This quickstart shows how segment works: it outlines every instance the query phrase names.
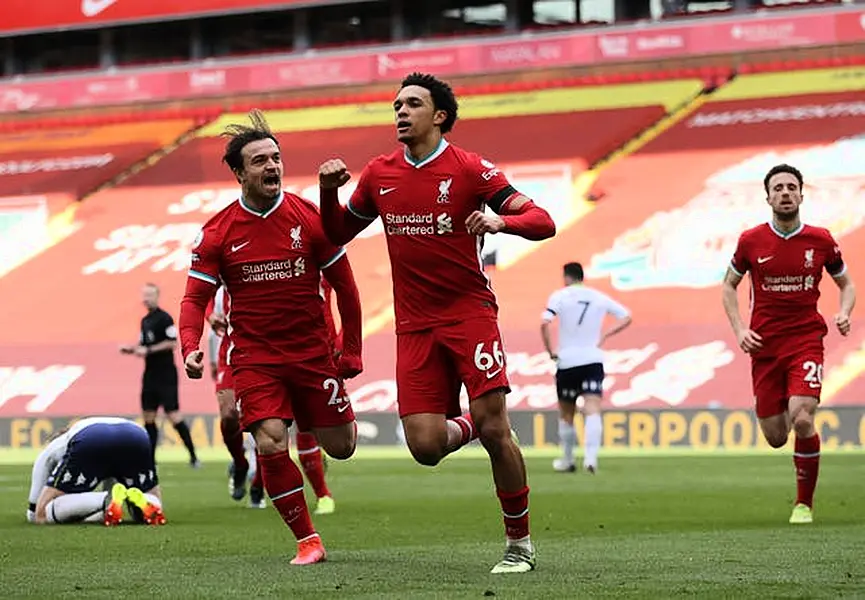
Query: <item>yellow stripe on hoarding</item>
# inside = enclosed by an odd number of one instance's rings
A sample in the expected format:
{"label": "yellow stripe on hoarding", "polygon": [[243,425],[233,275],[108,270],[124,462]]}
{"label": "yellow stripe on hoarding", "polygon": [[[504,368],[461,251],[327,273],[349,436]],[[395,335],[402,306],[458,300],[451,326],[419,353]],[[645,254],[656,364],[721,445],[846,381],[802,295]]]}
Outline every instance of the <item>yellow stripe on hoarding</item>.
{"label": "yellow stripe on hoarding", "polygon": [[819,69],[801,71],[743,75],[738,77],[712,95],[711,102],[783,97],[812,94],[853,92],[865,89],[865,67],[851,67],[847,68]]}
{"label": "yellow stripe on hoarding", "polygon": [[[660,105],[669,110],[699,92],[703,83],[695,79],[672,81],[639,83],[622,85],[590,86],[516,93],[467,96],[460,99],[460,119],[474,119],[552,114],[603,109],[630,108]],[[291,132],[334,129],[365,126],[387,125],[393,122],[393,109],[388,101],[372,103],[309,108],[290,110],[267,111],[266,116],[273,132]],[[224,115],[198,132],[199,137],[217,137],[229,123],[246,123],[246,114],[233,113]]]}

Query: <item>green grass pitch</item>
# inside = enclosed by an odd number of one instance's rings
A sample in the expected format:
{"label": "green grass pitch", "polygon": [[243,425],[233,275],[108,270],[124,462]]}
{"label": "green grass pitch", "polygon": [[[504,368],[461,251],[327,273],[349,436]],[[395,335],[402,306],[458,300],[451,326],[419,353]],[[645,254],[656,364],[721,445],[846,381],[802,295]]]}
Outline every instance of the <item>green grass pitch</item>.
{"label": "green grass pitch", "polygon": [[296,545],[274,510],[253,510],[228,499],[225,452],[209,451],[203,469],[191,470],[176,450],[162,451],[160,473],[169,523],[166,527],[35,526],[24,523],[31,453],[0,451],[0,598],[244,598],[505,598],[548,599],[561,598],[864,598],[865,594],[865,463],[861,453],[826,453],[823,457],[813,526],[792,526],[787,523],[794,495],[794,475],[789,452],[742,455],[602,455],[600,475],[552,473],[550,451],[527,450],[533,535],[538,551],[538,571],[523,575],[492,576],[488,572],[503,550],[503,528],[486,461],[476,448],[469,448],[433,470],[414,465],[404,449],[359,449],[359,457],[344,463],[329,462],[328,479],[337,502],[337,514],[315,518],[330,554],[327,564],[299,568],[288,565]]}

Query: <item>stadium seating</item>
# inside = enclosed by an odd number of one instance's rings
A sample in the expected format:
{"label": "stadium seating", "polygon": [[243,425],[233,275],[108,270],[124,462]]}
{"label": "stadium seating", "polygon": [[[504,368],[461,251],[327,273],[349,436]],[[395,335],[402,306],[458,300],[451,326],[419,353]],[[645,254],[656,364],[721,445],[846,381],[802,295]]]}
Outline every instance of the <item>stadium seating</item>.
{"label": "stadium seating", "polygon": [[[497,284],[502,294],[512,298],[519,287],[521,302],[534,304],[534,310],[519,308],[533,319],[542,307],[547,289],[557,284],[560,264],[569,259],[583,261],[589,269],[589,283],[614,294],[634,310],[635,325],[612,344],[613,348],[655,348],[643,367],[650,375],[632,380],[630,389],[615,385],[611,403],[620,407],[708,406],[745,409],[751,404],[747,360],[737,349],[721,309],[719,285],[740,231],[770,218],[762,190],[762,176],[774,164],[787,161],[801,168],[806,176],[804,220],[831,229],[849,257],[859,257],[865,249],[865,235],[862,230],[865,183],[859,158],[865,154],[861,134],[865,127],[862,68],[849,68],[742,75],[698,105],[673,127],[603,171],[596,185],[605,195],[588,215],[527,262],[499,277]],[[828,338],[824,401],[843,403],[861,399],[863,384],[843,387],[854,374],[840,367],[858,344],[832,331]],[[837,291],[827,282],[820,310],[830,317],[837,308]],[[863,276],[861,261],[850,262],[854,280]],[[744,288],[741,305],[748,306]]]}
{"label": "stadium seating", "polygon": [[[514,406],[548,408],[555,402],[550,380],[551,366],[538,351],[537,320],[550,291],[559,285],[561,263],[572,259],[586,263],[590,282],[620,297],[634,311],[636,324],[612,344],[609,365],[615,407],[707,406],[747,407],[750,399],[741,356],[734,350],[720,310],[717,285],[739,229],[765,219],[759,180],[768,163],[785,159],[801,165],[813,182],[806,201],[827,209],[805,217],[833,229],[850,256],[861,242],[859,211],[842,210],[844,199],[860,199],[861,183],[846,157],[863,154],[856,139],[841,141],[862,131],[860,69],[854,66],[792,72],[757,66],[710,93],[717,78],[726,83],[725,73],[684,70],[651,80],[590,85],[583,81],[555,82],[541,89],[505,90],[490,86],[462,98],[461,119],[450,138],[493,159],[512,181],[553,214],[560,233],[548,243],[534,244],[506,236],[488,236],[483,255],[501,302],[502,326],[510,354]],[[163,287],[165,305],[176,309],[183,290],[189,247],[201,223],[236,197],[236,184],[221,158],[224,142],[218,135],[226,123],[244,119],[245,114],[227,114],[197,131],[193,139],[115,187],[100,192],[79,206],[73,219],[61,219],[60,238],[76,232],[0,280],[0,292],[8,299],[0,323],[6,333],[0,356],[19,353],[24,344],[45,364],[85,364],[85,375],[61,401],[80,403],[75,410],[87,412],[109,393],[122,398],[123,410],[134,411],[136,401],[127,382],[137,376],[138,364],[116,355],[116,341],[133,334],[141,309],[136,297],[141,283],[149,279]],[[367,94],[368,103],[268,110],[268,117],[286,153],[286,188],[317,202],[316,171],[321,160],[339,154],[357,174],[367,160],[394,147],[389,104]],[[368,369],[352,386],[359,410],[392,410],[393,395],[378,393],[392,385],[393,346],[389,266],[379,224],[372,225],[349,249],[365,304]],[[858,370],[831,369],[826,385],[829,398],[842,403],[856,391],[847,384]],[[184,401],[189,411],[211,411],[210,387],[184,385]],[[828,366],[845,362],[855,342],[842,342],[830,336]],[[48,299],[64,296],[66,313],[51,310]],[[20,214],[0,220],[0,228],[12,228]],[[829,291],[824,309],[830,311],[836,295]],[[91,313],[89,319],[68,319],[67,314]],[[26,298],[12,292],[25,286],[32,291]],[[37,308],[43,316],[36,324],[28,316]],[[87,339],[87,352],[74,342]],[[45,130],[27,136],[50,136]]]}
{"label": "stadium seating", "polygon": [[[189,248],[202,222],[237,196],[237,187],[228,168],[219,161],[225,141],[217,137],[225,123],[246,118],[243,114],[227,115],[197,132],[197,137],[116,187],[102,191],[81,204],[74,218],[81,230],[0,280],[0,294],[25,284],[33,293],[8,303],[0,323],[9,333],[4,339],[6,351],[15,344],[47,344],[41,355],[62,357],[67,344],[87,339],[86,361],[88,373],[64,399],[98,407],[98,398],[125,388],[124,409],[134,413],[136,399],[128,393],[128,380],[137,376],[138,364],[116,354],[116,342],[133,334],[141,311],[137,296],[140,284],[149,279],[163,287],[163,303],[176,311],[184,287]],[[505,169],[515,183],[533,194],[564,224],[573,218],[573,180],[588,167],[674,109],[700,93],[704,84],[699,78],[602,86],[559,87],[543,90],[466,96],[462,99],[461,118],[452,140],[482,153]],[[286,187],[317,202],[316,172],[319,163],[330,156],[341,155],[356,172],[374,155],[393,150],[392,112],[387,102],[323,107],[268,112],[268,117],[286,152]],[[351,256],[362,292],[370,333],[381,329],[383,338],[370,344],[392,348],[391,295],[386,252],[379,223],[351,245]],[[209,412],[211,404],[208,386],[193,386],[183,390],[187,410]],[[392,376],[390,360],[370,361],[367,378],[358,384]],[[88,314],[88,318],[72,320],[48,308],[49,299],[65,295],[65,313]],[[36,325],[29,318],[36,303],[45,303],[45,314]],[[498,260],[505,262],[524,250],[496,249]],[[89,400],[79,395],[76,390],[88,391]]]}

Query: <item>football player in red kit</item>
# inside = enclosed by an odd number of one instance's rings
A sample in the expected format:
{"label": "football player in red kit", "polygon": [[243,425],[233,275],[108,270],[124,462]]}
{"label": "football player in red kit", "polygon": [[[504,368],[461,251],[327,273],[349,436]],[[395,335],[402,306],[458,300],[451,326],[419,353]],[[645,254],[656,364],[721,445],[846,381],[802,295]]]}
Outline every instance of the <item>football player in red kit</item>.
{"label": "football player in red kit", "polygon": [[[356,426],[352,408],[341,381],[361,373],[361,309],[356,285],[344,250],[327,241],[316,206],[301,197],[281,191],[283,167],[279,145],[260,111],[251,112],[252,126],[230,125],[224,159],[243,188],[241,197],[207,221],[195,243],[180,320],[182,350],[188,377],[201,378],[204,354],[199,350],[205,308],[220,282],[230,296],[231,310],[228,322],[229,344],[226,361],[232,370],[237,408],[243,427],[253,434],[264,484],[272,503],[299,541],[293,564],[311,564],[326,559],[323,543],[313,527],[303,493],[303,475],[289,456],[287,423],[297,421],[298,429],[312,432],[325,451],[337,460],[351,457],[356,447]],[[336,293],[343,331],[343,352],[335,362],[319,285],[323,274]]]}
{"label": "football player in red kit", "polygon": [[[409,449],[417,462],[431,466],[478,436],[489,454],[497,493],[504,515],[507,542],[504,559],[493,567],[492,573],[528,572],[535,567],[535,553],[529,535],[528,489],[522,453],[512,438],[505,398],[509,390],[504,349],[497,322],[497,301],[483,270],[481,248],[484,234],[510,233],[535,241],[554,236],[556,227],[549,214],[511,186],[502,171],[480,156],[450,144],[443,136],[451,130],[457,117],[457,101],[450,86],[432,76],[414,73],[403,81],[393,105],[399,148],[391,154],[373,159],[366,167],[346,208],[339,204],[336,190],[351,178],[342,160],[330,160],[320,167],[321,216],[327,235],[334,244],[345,244],[377,218],[383,219],[392,269],[397,345],[396,372],[399,410]],[[470,398],[470,414],[460,416],[459,392],[464,383]]]}
{"label": "football player in red kit", "polygon": [[[824,352],[823,338],[829,330],[818,310],[819,286],[824,268],[840,290],[840,308],[833,321],[841,335],[848,336],[851,326],[851,315],[855,302],[855,288],[849,276],[838,244],[827,229],[802,224],[798,210],[803,200],[803,176],[794,166],[783,164],[774,167],[765,175],[764,186],[773,214],[770,222],[742,232],[723,284],[723,304],[740,348],[751,356],[753,389],[757,415],[764,437],[773,448],[785,446],[792,426],[795,436],[794,461],[797,480],[797,499],[789,523],[811,523],[814,493],[819,471],[820,439],[813,422],[822,387]],[[751,320],[747,327],[740,316],[736,289],[745,274],[751,272]]]}
{"label": "football player in red kit", "polygon": [[[208,319],[213,329],[220,337],[215,384],[220,414],[220,427],[224,443],[232,458],[229,474],[229,494],[234,500],[241,501],[245,494],[246,481],[250,467],[246,456],[240,419],[235,406],[234,384],[230,366],[226,364],[227,353],[230,343],[226,330],[230,305],[223,285],[216,292],[213,310]],[[295,435],[299,461],[306,477],[312,487],[317,499],[315,515],[330,514],[335,511],[335,502],[326,482],[323,455],[313,433],[297,431]],[[334,354],[338,358],[337,343],[341,344],[336,333],[331,305],[332,289],[326,280],[322,279],[321,292],[324,299],[325,319],[329,336],[334,342]],[[265,508],[263,480],[261,470],[256,468],[249,492],[251,508]]]}

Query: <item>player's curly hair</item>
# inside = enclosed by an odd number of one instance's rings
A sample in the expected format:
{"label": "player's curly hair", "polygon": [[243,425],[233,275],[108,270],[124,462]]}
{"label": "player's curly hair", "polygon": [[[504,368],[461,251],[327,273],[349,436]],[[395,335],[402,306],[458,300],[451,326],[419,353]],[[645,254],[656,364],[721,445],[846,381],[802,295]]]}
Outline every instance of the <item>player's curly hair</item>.
{"label": "player's curly hair", "polygon": [[248,144],[259,140],[270,139],[279,147],[279,142],[273,134],[262,111],[258,109],[254,109],[249,112],[250,125],[242,124],[229,124],[220,136],[228,138],[222,161],[227,164],[234,173],[243,170],[243,162],[242,149]]}
{"label": "player's curly hair", "polygon": [[445,111],[448,116],[440,126],[441,133],[445,134],[451,131],[457,119],[458,111],[458,103],[454,93],[450,85],[442,81],[430,74],[423,74],[415,71],[403,79],[400,89],[410,86],[418,86],[427,89],[430,93],[435,109]]}
{"label": "player's curly hair", "polygon": [[785,173],[793,175],[797,180],[801,191],[803,187],[804,181],[802,173],[796,168],[788,164],[779,164],[774,166],[769,170],[764,179],[764,188],[768,196],[769,193],[769,182],[777,174]]}

